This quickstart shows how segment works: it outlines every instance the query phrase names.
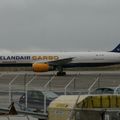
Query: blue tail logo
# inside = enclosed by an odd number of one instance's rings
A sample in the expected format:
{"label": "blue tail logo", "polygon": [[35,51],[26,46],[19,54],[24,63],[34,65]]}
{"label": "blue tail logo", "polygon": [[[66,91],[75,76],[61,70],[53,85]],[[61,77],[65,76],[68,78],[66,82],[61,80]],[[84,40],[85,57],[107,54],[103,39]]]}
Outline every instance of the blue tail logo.
{"label": "blue tail logo", "polygon": [[120,53],[120,44],[115,48],[110,52],[115,52]]}

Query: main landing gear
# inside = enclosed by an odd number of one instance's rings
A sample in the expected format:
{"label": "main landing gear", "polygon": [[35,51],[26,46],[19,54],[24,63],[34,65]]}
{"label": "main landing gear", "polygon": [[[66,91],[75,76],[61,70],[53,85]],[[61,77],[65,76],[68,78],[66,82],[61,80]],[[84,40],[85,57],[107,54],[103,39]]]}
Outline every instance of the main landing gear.
{"label": "main landing gear", "polygon": [[66,72],[57,72],[57,76],[65,76],[66,74]]}
{"label": "main landing gear", "polygon": [[66,74],[66,72],[63,72],[63,67],[59,66],[58,68],[57,66],[58,73],[57,71],[57,76],[65,76]]}

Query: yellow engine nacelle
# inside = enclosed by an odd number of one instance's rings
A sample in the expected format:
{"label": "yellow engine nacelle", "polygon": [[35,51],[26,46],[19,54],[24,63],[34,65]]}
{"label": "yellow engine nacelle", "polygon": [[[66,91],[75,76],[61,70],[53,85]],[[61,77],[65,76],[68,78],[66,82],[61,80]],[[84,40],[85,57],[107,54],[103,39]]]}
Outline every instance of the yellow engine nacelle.
{"label": "yellow engine nacelle", "polygon": [[50,70],[50,66],[48,64],[42,63],[44,64],[40,63],[34,63],[32,66],[34,72],[46,72]]}

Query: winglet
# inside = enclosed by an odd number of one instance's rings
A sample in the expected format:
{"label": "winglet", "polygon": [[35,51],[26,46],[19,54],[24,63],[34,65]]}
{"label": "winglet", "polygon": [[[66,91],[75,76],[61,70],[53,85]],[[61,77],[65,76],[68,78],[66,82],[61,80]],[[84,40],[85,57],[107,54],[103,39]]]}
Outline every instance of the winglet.
{"label": "winglet", "polygon": [[109,52],[115,52],[120,53],[120,44],[118,45],[116,45],[118,46],[111,51]]}

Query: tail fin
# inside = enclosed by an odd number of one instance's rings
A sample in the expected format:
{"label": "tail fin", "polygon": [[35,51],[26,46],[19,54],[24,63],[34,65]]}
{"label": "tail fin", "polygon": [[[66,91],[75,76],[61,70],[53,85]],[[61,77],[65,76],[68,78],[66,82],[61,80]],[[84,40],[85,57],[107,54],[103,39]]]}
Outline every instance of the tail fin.
{"label": "tail fin", "polygon": [[118,46],[111,51],[111,52],[115,52],[120,53],[120,44],[118,45],[116,45]]}

